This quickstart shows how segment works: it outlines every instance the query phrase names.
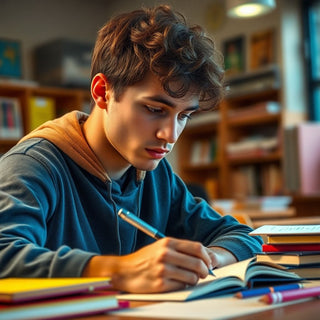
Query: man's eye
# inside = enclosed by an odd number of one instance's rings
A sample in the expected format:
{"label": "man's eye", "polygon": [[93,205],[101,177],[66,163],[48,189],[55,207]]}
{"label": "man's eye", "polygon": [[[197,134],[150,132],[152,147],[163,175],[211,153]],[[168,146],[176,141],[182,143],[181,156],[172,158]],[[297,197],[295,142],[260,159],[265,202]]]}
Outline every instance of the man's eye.
{"label": "man's eye", "polygon": [[191,119],[191,114],[181,114],[180,117],[181,120],[187,120]]}
{"label": "man's eye", "polygon": [[149,106],[146,106],[147,110],[151,112],[152,113],[162,113],[162,109],[161,108],[157,108]]}

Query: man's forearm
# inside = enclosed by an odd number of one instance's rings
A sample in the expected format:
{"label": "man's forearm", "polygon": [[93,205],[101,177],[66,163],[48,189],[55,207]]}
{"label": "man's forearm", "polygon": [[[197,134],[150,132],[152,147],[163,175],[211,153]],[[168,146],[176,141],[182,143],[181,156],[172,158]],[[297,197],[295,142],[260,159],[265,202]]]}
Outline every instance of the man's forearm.
{"label": "man's forearm", "polygon": [[212,266],[215,267],[220,267],[237,262],[237,259],[233,253],[232,253],[228,250],[221,247],[216,247],[212,246],[207,248],[212,261]]}

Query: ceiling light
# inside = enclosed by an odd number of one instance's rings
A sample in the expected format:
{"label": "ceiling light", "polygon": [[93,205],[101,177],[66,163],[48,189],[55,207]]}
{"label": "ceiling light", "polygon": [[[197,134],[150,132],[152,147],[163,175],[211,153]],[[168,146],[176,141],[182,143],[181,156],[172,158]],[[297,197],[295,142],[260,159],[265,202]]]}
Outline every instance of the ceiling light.
{"label": "ceiling light", "polygon": [[267,13],[274,9],[276,5],[274,0],[257,0],[253,1],[243,0],[227,0],[227,13],[229,17],[238,18],[246,18],[259,16]]}

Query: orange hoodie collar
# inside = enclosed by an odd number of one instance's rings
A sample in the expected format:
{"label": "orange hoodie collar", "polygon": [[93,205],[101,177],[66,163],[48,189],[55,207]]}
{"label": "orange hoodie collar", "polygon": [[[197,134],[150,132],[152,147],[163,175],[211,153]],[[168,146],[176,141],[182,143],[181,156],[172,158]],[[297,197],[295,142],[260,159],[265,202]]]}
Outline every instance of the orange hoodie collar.
{"label": "orange hoodie collar", "polygon": [[88,117],[88,115],[84,113],[76,111],[72,111],[59,118],[46,122],[28,134],[19,141],[19,143],[28,139],[35,138],[43,138],[50,141],[71,158],[80,166],[103,181],[109,178],[102,165],[92,150],[87,143],[82,131],[82,125]]}
{"label": "orange hoodie collar", "polygon": [[[35,138],[43,138],[50,141],[71,158],[80,166],[103,181],[110,180],[102,165],[88,144],[82,130],[82,125],[88,117],[87,114],[77,111],[72,111],[59,118],[47,122],[42,125],[28,134],[19,141],[19,143],[28,139]],[[143,180],[146,171],[137,170],[137,180]]]}

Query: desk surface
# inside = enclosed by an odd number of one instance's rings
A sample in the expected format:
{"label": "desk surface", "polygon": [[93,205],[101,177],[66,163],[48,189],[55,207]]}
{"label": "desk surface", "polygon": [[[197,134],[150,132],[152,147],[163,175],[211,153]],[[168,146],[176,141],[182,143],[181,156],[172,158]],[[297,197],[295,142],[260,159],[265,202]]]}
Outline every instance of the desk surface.
{"label": "desk surface", "polygon": [[256,210],[252,209],[242,210],[232,210],[230,214],[233,215],[235,214],[240,215],[246,215],[250,217],[252,219],[269,219],[288,218],[293,217],[297,214],[294,208],[286,208],[288,209],[278,210]]}
{"label": "desk surface", "polygon": [[[320,304],[320,299],[314,299],[304,302],[298,302],[295,304],[276,308],[261,312],[243,316],[232,318],[238,320],[266,320],[264,319],[273,320],[299,320],[303,319],[310,320],[319,320]],[[155,320],[155,318],[141,318],[121,316],[109,315],[99,315],[88,317],[82,317],[76,319],[83,320]],[[139,302],[131,302],[131,307],[140,306],[147,303]],[[159,320],[169,320],[165,319],[157,318]]]}

